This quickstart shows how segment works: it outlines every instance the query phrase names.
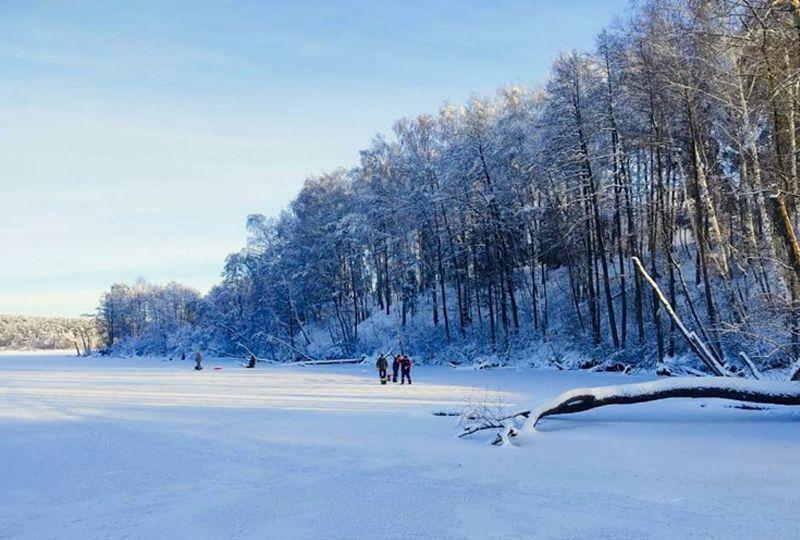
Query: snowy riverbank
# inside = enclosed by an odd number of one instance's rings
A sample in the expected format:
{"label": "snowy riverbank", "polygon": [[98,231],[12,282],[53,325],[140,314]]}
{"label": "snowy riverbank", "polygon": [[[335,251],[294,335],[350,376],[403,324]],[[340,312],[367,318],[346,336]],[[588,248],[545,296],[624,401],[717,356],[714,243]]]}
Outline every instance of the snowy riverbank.
{"label": "snowy riverbank", "polygon": [[1,356],[0,365],[0,461],[0,537],[5,538],[633,538],[796,538],[800,533],[795,494],[800,481],[796,457],[800,442],[800,411],[782,407],[744,411],[725,401],[677,400],[605,409],[542,421],[539,435],[520,448],[495,448],[485,444],[488,437],[460,440],[454,418],[432,414],[456,412],[467,399],[503,402],[511,409],[549,398],[571,387],[642,381],[649,378],[594,373],[523,370],[474,371],[422,366],[415,369],[413,386],[379,385],[370,366],[262,366],[247,371],[229,360],[208,360],[204,372],[193,372],[188,360]]}

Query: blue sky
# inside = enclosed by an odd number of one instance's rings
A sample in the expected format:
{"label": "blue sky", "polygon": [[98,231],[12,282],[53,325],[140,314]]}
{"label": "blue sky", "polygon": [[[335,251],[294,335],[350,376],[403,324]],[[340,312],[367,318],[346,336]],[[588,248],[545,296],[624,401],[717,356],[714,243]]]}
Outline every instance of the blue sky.
{"label": "blue sky", "polygon": [[435,112],[444,101],[464,102],[472,92],[490,94],[503,84],[540,84],[560,49],[592,49],[597,33],[627,9],[628,0],[548,0],[308,1],[150,1],[106,2],[2,0],[0,10],[0,313],[71,316],[94,311],[99,294],[115,281],[181,281],[204,291],[217,281],[226,255],[244,245],[247,213],[277,214],[295,196],[306,176],[357,163],[358,153],[376,132],[387,132],[397,118]]}

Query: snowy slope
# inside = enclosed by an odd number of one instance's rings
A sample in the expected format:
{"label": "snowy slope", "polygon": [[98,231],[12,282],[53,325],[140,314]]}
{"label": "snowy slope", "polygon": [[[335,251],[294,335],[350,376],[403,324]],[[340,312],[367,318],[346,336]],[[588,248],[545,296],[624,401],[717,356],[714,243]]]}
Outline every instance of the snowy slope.
{"label": "snowy slope", "polygon": [[523,370],[473,371],[417,367],[414,386],[379,386],[370,367],[259,367],[251,372],[228,361],[208,362],[206,371],[193,372],[187,362],[152,359],[87,359],[0,356],[0,538],[201,538],[797,538],[800,534],[796,508],[800,411],[779,407],[762,410],[741,410],[724,401],[678,400],[604,409],[541,422],[538,434],[519,448],[496,448],[485,444],[489,436],[457,440],[458,429],[452,417],[436,417],[431,413],[456,411],[467,399],[505,402],[510,409],[549,398],[572,387],[645,380],[608,374]]}

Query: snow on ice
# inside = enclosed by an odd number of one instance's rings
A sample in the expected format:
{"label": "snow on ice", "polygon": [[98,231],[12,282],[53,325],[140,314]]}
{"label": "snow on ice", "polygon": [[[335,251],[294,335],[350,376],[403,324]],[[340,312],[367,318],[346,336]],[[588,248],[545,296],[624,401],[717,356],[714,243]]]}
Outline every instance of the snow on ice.
{"label": "snow on ice", "polygon": [[433,413],[452,413],[474,400],[505,404],[510,413],[527,403],[543,402],[570,388],[642,382],[647,378],[611,374],[533,370],[457,370],[441,367],[416,367],[414,386],[379,385],[372,366],[269,366],[247,371],[229,360],[208,360],[206,371],[193,372],[191,362],[132,359],[0,356],[0,538],[71,539],[108,538],[262,538],[637,538],[798,538],[800,530],[796,509],[800,470],[797,466],[800,411],[779,405],[746,411],[725,400],[673,400],[603,409],[543,420],[525,445],[502,450],[485,444],[489,435],[459,440],[457,419]]}

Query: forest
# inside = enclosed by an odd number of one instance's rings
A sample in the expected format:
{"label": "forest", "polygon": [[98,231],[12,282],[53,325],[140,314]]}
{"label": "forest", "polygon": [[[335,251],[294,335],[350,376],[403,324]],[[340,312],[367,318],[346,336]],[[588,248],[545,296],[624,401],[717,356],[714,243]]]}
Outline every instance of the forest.
{"label": "forest", "polygon": [[529,358],[567,369],[587,362],[611,368],[670,371],[683,360],[706,372],[717,362],[730,370],[793,368],[800,357],[800,243],[797,238],[800,186],[800,4],[797,0],[646,0],[597,37],[595,50],[561,53],[542,87],[508,86],[489,97],[473,96],[466,104],[445,103],[437,113],[399,119],[388,134],[375,136],[360,153],[359,165],[307,178],[301,191],[279,217],[248,216],[248,245],[227,258],[220,282],[205,296],[180,285],[116,284],[101,298],[97,324],[107,345],[117,351],[135,353],[169,352],[198,347],[225,354],[252,353],[279,361],[404,351],[423,363],[506,362]]}
{"label": "forest", "polygon": [[41,317],[0,315],[0,350],[40,350],[75,349],[78,354],[86,354],[92,352],[98,341],[95,320],[89,316],[78,318]]}

